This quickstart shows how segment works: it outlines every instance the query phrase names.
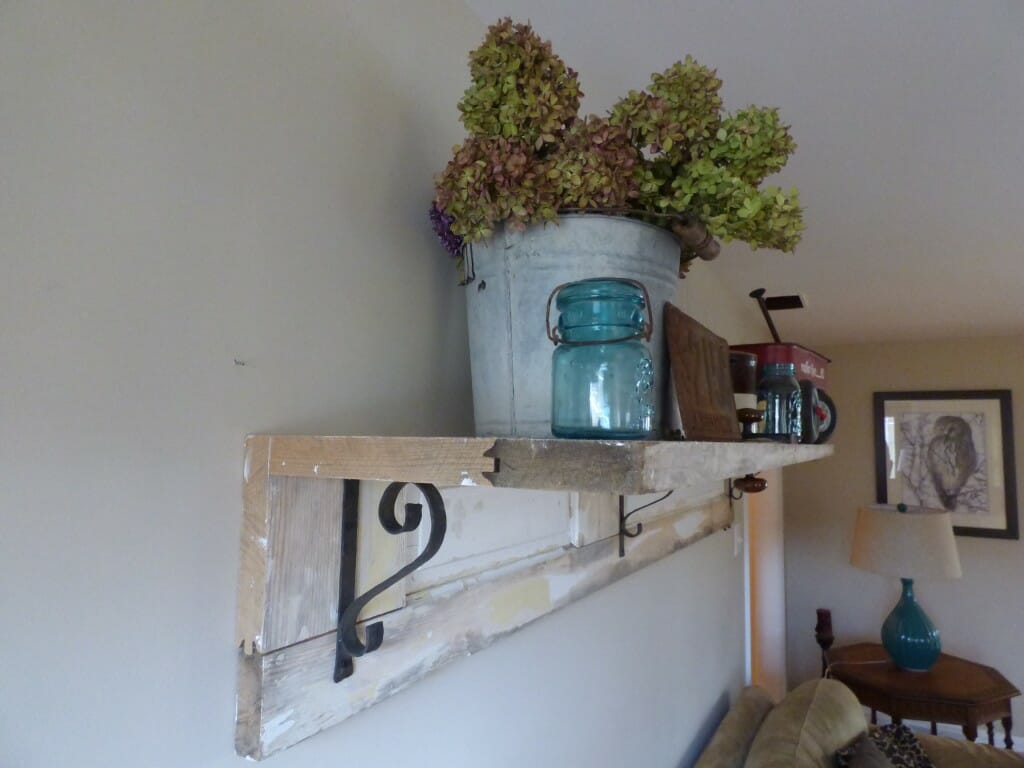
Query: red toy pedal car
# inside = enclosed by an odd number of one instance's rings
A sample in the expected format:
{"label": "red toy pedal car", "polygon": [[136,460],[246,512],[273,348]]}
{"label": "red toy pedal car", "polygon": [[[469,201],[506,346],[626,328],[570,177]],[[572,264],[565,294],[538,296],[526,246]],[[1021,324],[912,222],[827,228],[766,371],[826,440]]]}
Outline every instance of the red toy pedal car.
{"label": "red toy pedal car", "polygon": [[797,297],[778,297],[773,308],[772,299],[764,299],[765,289],[757,289],[749,295],[757,300],[774,339],[774,343],[731,345],[731,350],[757,355],[757,380],[762,378],[764,365],[774,363],[793,363],[795,370],[795,375],[801,386],[803,422],[801,442],[810,443],[825,443],[835,431],[837,417],[835,405],[824,389],[828,382],[828,366],[830,359],[800,344],[782,342],[769,314],[769,309],[802,308],[802,301]]}

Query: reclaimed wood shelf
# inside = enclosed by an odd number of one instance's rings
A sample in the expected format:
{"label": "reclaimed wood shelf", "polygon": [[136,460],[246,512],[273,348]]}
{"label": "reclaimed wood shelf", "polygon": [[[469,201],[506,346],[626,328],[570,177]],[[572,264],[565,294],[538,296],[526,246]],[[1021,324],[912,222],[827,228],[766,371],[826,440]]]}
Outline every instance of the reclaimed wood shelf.
{"label": "reclaimed wood shelf", "polygon": [[[400,691],[431,672],[734,523],[733,499],[721,483],[751,473],[828,457],[833,447],[744,442],[636,442],[506,438],[299,436],[252,435],[246,440],[237,614],[239,669],[236,708],[236,752],[258,760],[300,741]],[[651,505],[627,496],[674,491]]]}
{"label": "reclaimed wood shelf", "polygon": [[518,438],[267,436],[249,438],[265,442],[270,476],[372,480],[397,480],[445,486],[469,486],[608,493],[631,495],[660,492],[825,458],[834,452],[830,445],[796,445],[767,442],[623,441],[540,439]]}

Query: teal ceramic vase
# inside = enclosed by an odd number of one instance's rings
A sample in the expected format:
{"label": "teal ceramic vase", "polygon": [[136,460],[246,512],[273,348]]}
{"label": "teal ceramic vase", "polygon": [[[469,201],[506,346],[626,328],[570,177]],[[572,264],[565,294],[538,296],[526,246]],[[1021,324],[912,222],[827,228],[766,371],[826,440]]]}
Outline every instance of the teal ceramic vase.
{"label": "teal ceramic vase", "polygon": [[901,599],[883,623],[881,635],[883,646],[898,667],[912,671],[926,671],[934,664],[941,652],[940,633],[915,599],[912,579],[902,578],[901,582],[903,587]]}

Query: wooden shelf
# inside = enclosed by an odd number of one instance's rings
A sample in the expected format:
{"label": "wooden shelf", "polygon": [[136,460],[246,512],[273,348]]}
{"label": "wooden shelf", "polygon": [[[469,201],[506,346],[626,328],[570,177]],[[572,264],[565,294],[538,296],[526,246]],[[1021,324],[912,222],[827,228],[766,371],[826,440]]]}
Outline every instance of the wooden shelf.
{"label": "wooden shelf", "polygon": [[660,492],[820,459],[832,455],[834,449],[828,445],[794,445],[763,442],[610,441],[504,438],[297,436],[256,435],[249,438],[249,448],[260,442],[269,457],[268,468],[270,476],[372,480],[395,480],[447,486],[470,486],[610,493],[626,495]]}
{"label": "wooden shelf", "polygon": [[[312,735],[392,695],[431,672],[734,523],[733,504],[722,482],[748,474],[830,456],[833,447],[770,443],[630,442],[549,439],[252,435],[246,442],[238,599],[239,672],[236,705],[236,751],[258,760]],[[338,637],[374,621],[384,640],[378,650],[360,655]],[[386,522],[381,512],[401,506],[397,495],[387,496],[394,483],[420,483],[433,488],[400,491],[425,502],[409,501],[402,523]],[[676,492],[654,505],[626,502],[624,497],[670,490]],[[440,537],[426,558],[436,530]],[[425,513],[430,525],[416,527]],[[518,489],[497,494],[489,488]]]}

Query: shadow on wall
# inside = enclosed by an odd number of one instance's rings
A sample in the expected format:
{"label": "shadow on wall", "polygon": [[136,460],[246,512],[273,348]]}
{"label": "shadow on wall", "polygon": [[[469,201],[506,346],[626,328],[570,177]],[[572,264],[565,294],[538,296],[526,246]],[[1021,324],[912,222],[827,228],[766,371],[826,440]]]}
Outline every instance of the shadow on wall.
{"label": "shadow on wall", "polygon": [[709,710],[698,730],[695,738],[678,764],[677,768],[689,768],[693,766],[710,741],[717,728],[728,711],[730,706],[729,694],[722,693]]}

